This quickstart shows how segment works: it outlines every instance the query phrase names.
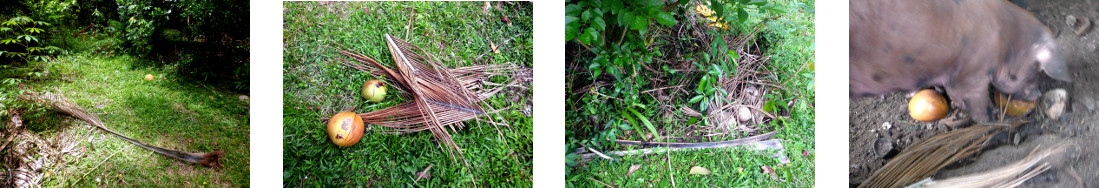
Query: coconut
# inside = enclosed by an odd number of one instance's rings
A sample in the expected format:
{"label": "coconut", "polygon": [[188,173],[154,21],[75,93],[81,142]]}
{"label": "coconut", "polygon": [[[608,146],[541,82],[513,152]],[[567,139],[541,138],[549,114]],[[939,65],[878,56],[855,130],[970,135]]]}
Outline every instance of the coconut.
{"label": "coconut", "polygon": [[374,102],[381,102],[385,98],[386,92],[386,87],[385,83],[384,83],[379,80],[367,80],[362,87],[362,92],[361,96],[365,99]]}
{"label": "coconut", "polygon": [[909,106],[909,113],[912,118],[924,122],[935,121],[944,118],[949,110],[949,106],[944,97],[934,90],[930,89],[923,89],[918,92],[910,99]]}
{"label": "coconut", "polygon": [[1009,96],[997,92],[994,96],[994,101],[996,105],[1008,115],[1016,117],[1022,116],[1028,113],[1032,109],[1036,106],[1036,101],[1027,101],[1011,98],[1009,103]]}
{"label": "coconut", "polygon": [[364,130],[364,124],[362,119],[356,114],[352,112],[346,111],[335,114],[328,122],[327,129],[330,140],[339,147],[346,147],[354,145],[362,138]]}

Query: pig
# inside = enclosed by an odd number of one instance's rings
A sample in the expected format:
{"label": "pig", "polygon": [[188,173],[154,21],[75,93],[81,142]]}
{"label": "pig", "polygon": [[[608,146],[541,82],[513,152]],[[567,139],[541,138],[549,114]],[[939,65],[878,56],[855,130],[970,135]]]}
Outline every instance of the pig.
{"label": "pig", "polygon": [[974,120],[985,123],[989,120],[990,88],[1018,99],[1036,101],[1041,95],[1035,82],[1041,77],[1040,71],[1057,80],[1070,82],[1065,63],[1061,60],[1051,31],[1029,12],[1005,0],[851,0],[849,12],[849,94],[851,98],[881,95],[899,91],[915,92],[920,89],[942,86],[954,105],[967,111]]}

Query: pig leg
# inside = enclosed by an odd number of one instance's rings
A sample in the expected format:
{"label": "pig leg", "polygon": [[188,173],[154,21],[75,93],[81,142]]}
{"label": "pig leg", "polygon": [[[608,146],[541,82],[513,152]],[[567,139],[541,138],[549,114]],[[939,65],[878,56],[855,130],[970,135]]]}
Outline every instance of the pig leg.
{"label": "pig leg", "polygon": [[952,101],[960,108],[966,110],[975,121],[980,122],[987,122],[989,119],[989,111],[990,100],[988,91],[989,87],[987,79],[980,79],[976,80],[973,80],[968,83],[957,83],[946,86],[946,90]]}

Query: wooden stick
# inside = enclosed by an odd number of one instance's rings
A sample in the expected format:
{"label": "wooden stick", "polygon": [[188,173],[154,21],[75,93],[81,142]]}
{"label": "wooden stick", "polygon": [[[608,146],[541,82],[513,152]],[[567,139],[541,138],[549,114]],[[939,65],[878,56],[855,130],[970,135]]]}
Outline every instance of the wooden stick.
{"label": "wooden stick", "polygon": [[611,185],[595,179],[590,177],[587,178],[587,179],[597,182],[607,187],[615,188],[618,186]]}
{"label": "wooden stick", "polygon": [[82,34],[88,29],[94,26],[95,25],[94,23],[90,25],[80,31],[81,32],[75,33],[74,32],[73,37],[77,37],[75,36]]}

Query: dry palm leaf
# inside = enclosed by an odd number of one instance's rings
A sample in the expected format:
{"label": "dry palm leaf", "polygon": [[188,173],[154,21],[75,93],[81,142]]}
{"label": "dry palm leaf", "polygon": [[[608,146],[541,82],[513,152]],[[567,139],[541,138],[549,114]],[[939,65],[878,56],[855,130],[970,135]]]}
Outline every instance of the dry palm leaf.
{"label": "dry palm leaf", "polygon": [[981,124],[936,135],[904,151],[877,170],[858,187],[870,187],[874,188],[885,187],[903,187],[918,182],[931,176],[942,168],[959,160],[972,155],[988,144],[989,140],[996,134],[1023,124],[1025,122],[1016,122],[1008,126],[1002,125],[991,125]]}
{"label": "dry palm leaf", "polygon": [[99,118],[85,111],[75,104],[69,101],[64,97],[60,95],[48,92],[40,94],[39,93],[27,92],[21,97],[27,100],[37,101],[48,104],[56,110],[85,121],[100,129],[105,131],[131,143],[141,147],[176,159],[199,164],[217,169],[223,166],[218,160],[226,153],[223,151],[217,151],[205,153],[191,153],[158,147],[141,142],[128,137],[107,128]]}
{"label": "dry palm leaf", "polygon": [[[64,155],[79,155],[84,152],[77,147],[83,139],[78,136],[78,129],[66,129],[52,136],[39,135],[27,130],[20,128],[15,128],[5,133],[13,137],[17,138],[18,141],[13,143],[0,159],[3,164],[3,168],[0,172],[0,178],[3,182],[0,187],[41,187],[40,183],[46,174],[55,173],[62,170],[67,162]],[[13,118],[13,123],[17,126],[22,122],[17,118]],[[18,116],[17,112],[12,116]]]}
{"label": "dry palm leaf", "polygon": [[1027,180],[1049,169],[1051,165],[1041,161],[1044,159],[1059,153],[1067,147],[1067,143],[1059,143],[1035,153],[1032,153],[1023,159],[1012,164],[984,172],[967,175],[940,180],[934,180],[923,184],[909,187],[937,188],[966,187],[1015,187],[1020,185]]}
{"label": "dry palm leaf", "polygon": [[[475,119],[498,111],[486,106],[482,107],[478,103],[494,95],[507,87],[520,87],[519,82],[530,80],[529,75],[524,75],[526,69],[513,65],[479,65],[449,69],[439,63],[425,51],[409,43],[386,34],[385,37],[388,48],[393,57],[397,70],[387,68],[370,57],[344,50],[337,50],[342,54],[369,66],[363,66],[359,64],[342,63],[346,66],[370,73],[384,75],[396,82],[399,89],[411,94],[412,101],[376,111],[359,114],[365,122],[390,128],[378,131],[394,133],[408,133],[429,130],[448,153],[462,155],[461,148],[453,142],[450,132],[463,127],[462,122]],[[495,76],[510,76],[509,83],[502,84],[489,82],[489,78]],[[493,125],[500,124],[487,119]],[[484,86],[500,86],[492,88]]]}

